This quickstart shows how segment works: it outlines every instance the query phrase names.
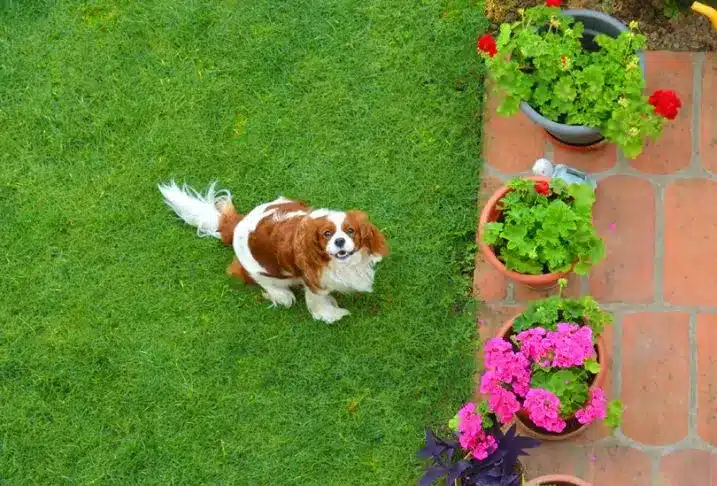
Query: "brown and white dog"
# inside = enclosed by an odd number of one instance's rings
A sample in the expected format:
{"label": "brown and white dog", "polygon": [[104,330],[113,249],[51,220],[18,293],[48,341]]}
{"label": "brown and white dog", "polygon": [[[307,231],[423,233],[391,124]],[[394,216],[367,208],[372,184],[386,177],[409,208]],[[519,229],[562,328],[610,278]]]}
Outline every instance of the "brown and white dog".
{"label": "brown and white dog", "polygon": [[366,214],[360,211],[343,212],[324,209],[313,209],[303,202],[280,198],[258,206],[243,216],[234,209],[229,191],[217,192],[213,183],[204,195],[186,186],[180,187],[172,180],[169,184],[160,184],[159,189],[170,208],[185,222],[196,227],[199,236],[213,236],[234,247],[235,257],[227,272],[242,279],[247,283],[259,285],[272,305],[290,307],[296,301],[291,287],[304,286],[307,308],[315,319],[332,323],[350,314],[348,310],[339,307],[330,292],[371,292],[374,279],[375,266],[389,251],[384,237],[377,227],[370,222]]}

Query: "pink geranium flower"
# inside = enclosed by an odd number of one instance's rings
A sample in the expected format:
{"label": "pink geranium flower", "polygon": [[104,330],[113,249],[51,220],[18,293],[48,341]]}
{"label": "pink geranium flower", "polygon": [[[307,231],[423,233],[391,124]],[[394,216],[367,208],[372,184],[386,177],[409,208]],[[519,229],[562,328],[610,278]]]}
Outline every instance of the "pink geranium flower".
{"label": "pink geranium flower", "polygon": [[559,398],[549,391],[544,389],[531,389],[527,394],[523,406],[528,412],[530,420],[536,425],[548,431],[558,433],[563,431],[566,426],[566,422],[559,416],[560,402]]}
{"label": "pink geranium flower", "polygon": [[578,421],[582,424],[589,424],[599,419],[605,419],[607,414],[607,400],[603,389],[596,387],[590,390],[590,396],[586,407],[577,411],[575,415]]}
{"label": "pink geranium flower", "polygon": [[546,338],[549,342],[549,346],[553,353],[552,366],[560,368],[568,368],[576,366],[582,366],[586,360],[594,355],[594,348],[592,340],[592,329],[587,326],[580,326],[576,324],[566,323],[559,323],[557,327],[557,331],[552,331],[548,333]]}
{"label": "pink geranium flower", "polygon": [[512,351],[512,346],[509,342],[502,338],[496,337],[498,338],[492,338],[486,341],[484,348],[484,361],[487,368],[495,368],[503,363],[505,354]]}
{"label": "pink geranium flower", "polygon": [[470,452],[471,455],[478,460],[484,460],[497,449],[498,445],[496,439],[491,435],[486,432],[483,428],[482,418],[480,414],[476,412],[476,407],[474,403],[467,403],[458,411],[458,436],[459,442],[462,448]]}
{"label": "pink geranium flower", "polygon": [[545,357],[549,354],[551,350],[549,341],[545,339],[546,334],[546,330],[541,327],[536,327],[521,332],[516,335],[516,339],[520,344],[520,351],[530,359],[537,363],[541,363]]}
{"label": "pink geranium flower", "polygon": [[525,395],[529,389],[530,375],[530,361],[522,352],[513,352],[511,342],[501,338],[492,338],[486,342],[484,352],[486,369],[493,372],[492,380],[494,379],[507,385],[511,385],[514,392],[521,396]]}
{"label": "pink geranium flower", "polygon": [[515,394],[514,393],[499,386],[494,389],[489,395],[488,402],[490,408],[496,415],[501,424],[509,423],[514,417],[516,413],[520,410],[521,406]]}

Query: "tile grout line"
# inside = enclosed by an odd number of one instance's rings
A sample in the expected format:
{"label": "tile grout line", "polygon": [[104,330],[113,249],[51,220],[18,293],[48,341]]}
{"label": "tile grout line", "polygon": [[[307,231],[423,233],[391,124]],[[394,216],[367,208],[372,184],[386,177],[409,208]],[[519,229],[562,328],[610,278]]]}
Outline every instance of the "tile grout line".
{"label": "tile grout line", "polygon": [[[600,302],[600,306],[604,309],[611,312],[616,312],[621,311],[625,313],[650,312],[692,312],[713,314],[717,312],[717,306],[694,306],[680,305],[658,304],[645,304],[617,302]],[[509,307],[518,307],[522,302],[504,300],[493,301],[489,303],[500,304]]]}
{"label": "tile grout line", "polygon": [[[619,162],[614,167],[600,171],[590,172],[590,175],[599,181],[615,175],[621,175],[647,179],[652,182],[666,185],[673,182],[689,179],[701,178],[711,180],[717,180],[717,173],[712,173],[700,167],[696,168],[690,167],[668,174],[660,174],[643,172],[628,166],[620,167]],[[505,172],[492,166],[484,168],[485,173],[496,177],[503,180],[508,180],[513,177],[518,176],[529,176],[533,173],[529,170],[517,172]]]}
{"label": "tile grout line", "polygon": [[622,346],[623,328],[624,314],[620,311],[614,312],[613,337],[613,344],[612,348],[613,356],[613,373],[612,393],[613,397],[618,397],[618,399],[622,399],[621,390],[622,392]]}
{"label": "tile grout line", "polygon": [[[615,164],[612,168],[607,171],[608,172],[614,171],[615,175],[626,175],[631,171],[631,167],[624,154],[622,150],[618,147],[616,147],[616,159]],[[599,173],[594,173],[593,176],[594,176]],[[612,173],[608,175],[613,175]]]}
{"label": "tile grout line", "polygon": [[697,311],[690,313],[688,332],[689,366],[689,375],[688,416],[688,436],[700,439],[698,427],[698,377],[697,334]]}
{"label": "tile grout line", "polygon": [[579,276],[579,280],[580,294],[582,296],[590,295],[589,279],[589,275],[585,275],[583,276]]}
{"label": "tile grout line", "polygon": [[552,142],[549,137],[546,137],[544,152],[544,153],[543,157],[552,162],[554,164],[557,162],[554,160],[555,154],[555,148]]}
{"label": "tile grout line", "polygon": [[649,454],[651,469],[651,480],[652,486],[663,486],[663,483],[660,478],[660,464],[662,457],[662,450],[659,454]]}
{"label": "tile grout line", "polygon": [[702,76],[704,72],[705,54],[701,52],[695,55],[693,59],[693,88],[692,111],[692,123],[691,127],[692,135],[692,154],[690,167],[695,170],[701,170],[700,140],[701,136],[700,129],[701,114],[702,82]]}
{"label": "tile grout line", "polygon": [[659,183],[652,183],[655,190],[655,221],[654,236],[653,281],[653,302],[656,304],[664,304],[664,228],[665,224],[664,209],[664,194],[665,188]]}
{"label": "tile grout line", "polygon": [[708,444],[701,440],[686,437],[674,443],[657,445],[646,444],[635,440],[626,435],[619,429],[613,437],[607,437],[593,442],[594,445],[603,445],[607,443],[615,442],[615,445],[639,450],[647,454],[655,454],[661,457],[669,455],[676,452],[691,450],[695,450],[707,452],[713,454],[717,454],[717,447]]}
{"label": "tile grout line", "polygon": [[505,289],[504,300],[507,303],[516,303],[515,298],[515,283],[513,282],[509,279]]}

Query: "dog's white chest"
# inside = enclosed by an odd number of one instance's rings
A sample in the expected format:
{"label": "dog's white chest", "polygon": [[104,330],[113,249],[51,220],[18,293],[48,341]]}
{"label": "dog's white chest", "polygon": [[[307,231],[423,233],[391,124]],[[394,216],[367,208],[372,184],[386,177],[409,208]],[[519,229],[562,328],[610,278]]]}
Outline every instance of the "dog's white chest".
{"label": "dog's white chest", "polygon": [[375,256],[369,256],[363,252],[359,252],[352,256],[348,262],[341,262],[331,261],[325,269],[321,279],[321,286],[331,292],[339,292],[343,293],[358,292],[371,292],[375,274],[375,264],[382,258]]}

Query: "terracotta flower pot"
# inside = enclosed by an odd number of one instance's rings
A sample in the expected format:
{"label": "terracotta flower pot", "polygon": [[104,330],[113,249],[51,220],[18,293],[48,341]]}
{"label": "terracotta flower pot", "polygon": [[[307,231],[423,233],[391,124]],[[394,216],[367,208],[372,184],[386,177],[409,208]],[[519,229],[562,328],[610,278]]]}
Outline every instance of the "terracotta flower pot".
{"label": "terracotta flower pot", "polygon": [[[491,247],[484,242],[483,237],[486,223],[498,221],[501,214],[497,207],[498,202],[510,191],[509,186],[502,186],[493,195],[485,205],[481,213],[479,221],[479,246],[484,256],[484,259],[495,267],[504,275],[517,282],[532,288],[539,289],[548,289],[557,285],[559,279],[563,278],[569,273],[565,272],[560,272],[538,275],[531,275],[518,273],[507,269],[505,265],[497,256]],[[537,182],[543,181],[550,183],[550,178],[538,176],[531,176],[525,178]]]}
{"label": "terracotta flower pot", "polygon": [[548,475],[539,477],[532,480],[527,483],[527,486],[543,486],[547,485],[564,486],[592,486],[592,484],[573,476],[558,474],[553,475]]}
{"label": "terracotta flower pot", "polygon": [[[560,433],[552,433],[536,426],[529,420],[527,412],[521,409],[516,415],[516,419],[519,431],[523,434],[536,438],[541,441],[561,441],[573,438],[583,433],[588,428],[590,424],[580,424],[575,417],[570,418],[566,420],[567,425],[565,431]],[[601,365],[600,371],[595,376],[590,386],[590,389],[602,387],[605,381],[607,374],[607,367],[603,364],[608,362],[609,358],[604,340],[602,336],[598,336],[595,340],[595,345],[597,356],[597,360]],[[519,314],[505,323],[497,332],[496,337],[507,339],[511,333],[513,324]]]}

